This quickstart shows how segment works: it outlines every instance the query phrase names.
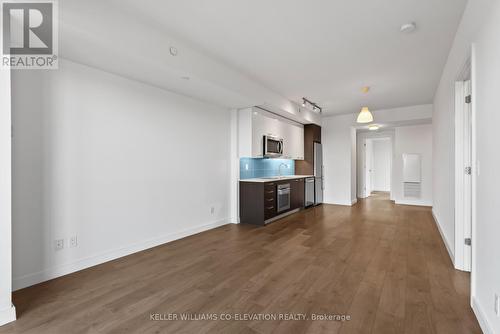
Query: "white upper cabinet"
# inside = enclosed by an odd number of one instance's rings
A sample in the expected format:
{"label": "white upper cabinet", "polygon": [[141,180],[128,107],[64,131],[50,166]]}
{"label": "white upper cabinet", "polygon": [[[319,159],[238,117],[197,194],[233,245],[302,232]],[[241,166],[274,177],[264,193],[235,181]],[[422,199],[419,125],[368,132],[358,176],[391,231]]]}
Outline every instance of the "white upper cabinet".
{"label": "white upper cabinet", "polygon": [[257,108],[247,108],[239,111],[238,119],[239,147],[239,157],[246,157],[263,158],[263,135],[270,135],[283,138],[284,142],[283,147],[283,158],[300,160],[304,159],[304,130],[303,125]]}

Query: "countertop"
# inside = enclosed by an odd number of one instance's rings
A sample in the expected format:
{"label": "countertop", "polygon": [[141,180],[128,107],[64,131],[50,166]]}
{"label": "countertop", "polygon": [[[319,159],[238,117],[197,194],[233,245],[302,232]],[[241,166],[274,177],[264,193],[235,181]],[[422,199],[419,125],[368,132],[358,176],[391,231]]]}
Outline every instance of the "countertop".
{"label": "countertop", "polygon": [[314,177],[314,175],[288,175],[286,176],[277,177],[269,178],[256,178],[244,179],[240,179],[241,182],[253,182],[260,183],[282,181],[294,179]]}

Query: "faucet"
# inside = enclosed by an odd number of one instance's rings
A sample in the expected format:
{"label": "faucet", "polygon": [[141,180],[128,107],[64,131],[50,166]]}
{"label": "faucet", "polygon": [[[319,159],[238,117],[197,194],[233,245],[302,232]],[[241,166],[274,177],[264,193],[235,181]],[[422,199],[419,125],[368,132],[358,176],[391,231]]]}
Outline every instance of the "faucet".
{"label": "faucet", "polygon": [[288,168],[288,165],[284,163],[281,163],[278,168],[279,176],[280,177],[282,177],[281,172],[281,167],[284,166],[286,168]]}

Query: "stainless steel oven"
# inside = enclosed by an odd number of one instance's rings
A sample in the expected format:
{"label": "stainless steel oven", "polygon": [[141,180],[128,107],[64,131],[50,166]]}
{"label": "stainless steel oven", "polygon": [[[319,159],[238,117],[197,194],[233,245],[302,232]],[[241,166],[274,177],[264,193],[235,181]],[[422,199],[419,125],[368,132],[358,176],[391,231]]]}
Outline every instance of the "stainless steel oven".
{"label": "stainless steel oven", "polygon": [[279,184],[277,188],[277,212],[279,213],[287,210],[290,209],[290,184]]}
{"label": "stainless steel oven", "polygon": [[264,135],[263,138],[263,156],[266,157],[278,157],[282,156],[283,152],[283,138],[268,135]]}

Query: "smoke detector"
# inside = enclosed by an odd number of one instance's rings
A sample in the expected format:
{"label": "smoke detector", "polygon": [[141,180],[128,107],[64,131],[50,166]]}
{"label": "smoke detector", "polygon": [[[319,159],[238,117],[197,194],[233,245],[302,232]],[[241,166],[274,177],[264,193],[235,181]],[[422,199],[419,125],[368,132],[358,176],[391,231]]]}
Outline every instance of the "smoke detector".
{"label": "smoke detector", "polygon": [[173,56],[177,56],[178,52],[178,49],[176,47],[172,46],[169,49],[170,54]]}
{"label": "smoke detector", "polygon": [[404,24],[400,27],[400,31],[403,33],[410,33],[416,30],[416,23],[412,22]]}

